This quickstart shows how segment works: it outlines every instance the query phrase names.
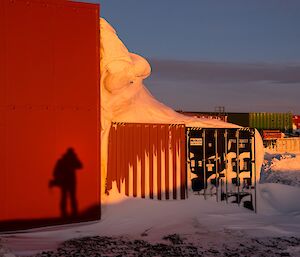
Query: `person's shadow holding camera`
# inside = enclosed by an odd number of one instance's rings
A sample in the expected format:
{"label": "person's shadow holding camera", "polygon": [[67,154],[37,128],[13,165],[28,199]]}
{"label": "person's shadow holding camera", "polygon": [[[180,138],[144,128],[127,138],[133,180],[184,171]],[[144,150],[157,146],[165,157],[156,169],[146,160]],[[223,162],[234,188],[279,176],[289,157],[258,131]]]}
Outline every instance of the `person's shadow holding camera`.
{"label": "person's shadow holding camera", "polygon": [[81,162],[78,158],[73,148],[68,148],[64,154],[56,163],[53,173],[53,179],[49,183],[49,187],[51,188],[55,186],[59,187],[61,190],[61,198],[60,205],[61,217],[63,218],[67,217],[67,200],[69,197],[71,205],[72,216],[77,216],[78,212],[78,208],[76,196],[76,170],[84,168]]}

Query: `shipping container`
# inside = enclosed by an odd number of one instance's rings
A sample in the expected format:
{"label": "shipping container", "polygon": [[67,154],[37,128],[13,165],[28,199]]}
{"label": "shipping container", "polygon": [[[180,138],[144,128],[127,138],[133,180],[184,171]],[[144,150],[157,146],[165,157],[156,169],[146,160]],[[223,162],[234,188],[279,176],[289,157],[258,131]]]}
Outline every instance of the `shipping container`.
{"label": "shipping container", "polygon": [[272,145],[268,147],[278,152],[290,152],[295,153],[295,152],[299,153],[300,151],[300,138],[298,137],[294,137],[290,138],[285,138],[277,139],[275,143]]}
{"label": "shipping container", "polygon": [[108,193],[115,184],[119,191],[125,195],[130,196],[143,198],[163,200],[178,199],[185,199],[187,195],[186,158],[186,148],[185,125],[181,124],[152,124],[130,123],[113,123],[110,129],[108,155],[108,172],[106,184],[106,189]]}
{"label": "shipping container", "polygon": [[0,231],[17,230],[50,225],[100,219],[100,132],[99,47],[99,5],[66,1],[20,0],[0,0],[0,151]]}
{"label": "shipping container", "polygon": [[271,130],[269,129],[279,130],[283,132],[291,132],[292,128],[292,114],[290,113],[250,113],[249,122],[249,126],[257,128],[259,131],[264,130]]}
{"label": "shipping container", "polygon": [[283,135],[281,131],[279,130],[263,130],[262,132],[262,136],[263,140],[275,140],[283,137]]}
{"label": "shipping container", "polygon": [[226,112],[222,113],[216,112],[197,112],[177,111],[180,113],[185,115],[199,118],[203,118],[218,119],[227,122],[239,125],[245,127],[250,127],[258,129],[260,132],[265,129],[269,130],[273,129],[275,130],[279,130],[282,132],[288,133],[292,132],[293,126],[293,117],[291,113],[270,113],[264,112],[242,113],[238,113]]}
{"label": "shipping container", "polygon": [[186,127],[182,124],[152,124],[130,123],[113,123],[110,131],[108,153],[108,172],[106,184],[106,190],[109,195],[111,189],[115,187],[124,195],[136,197],[162,200],[181,199],[186,199],[188,188],[200,195],[204,195],[205,198],[215,196],[218,201],[225,201],[229,203],[236,203],[256,212],[256,185],[255,144],[255,130],[248,128],[212,128]]}
{"label": "shipping container", "polygon": [[217,201],[223,201],[240,204],[249,209],[256,211],[256,183],[255,146],[255,130],[248,128],[202,128],[192,127],[187,129],[187,149],[188,173],[191,180],[191,189],[199,194],[204,196],[205,198],[215,196]]}
{"label": "shipping container", "polygon": [[227,121],[244,127],[250,127],[258,129],[261,133],[262,130],[281,130],[279,131],[288,133],[292,131],[292,114],[290,113],[274,113],[258,112],[254,112],[252,113],[227,113],[228,117],[227,116]]}

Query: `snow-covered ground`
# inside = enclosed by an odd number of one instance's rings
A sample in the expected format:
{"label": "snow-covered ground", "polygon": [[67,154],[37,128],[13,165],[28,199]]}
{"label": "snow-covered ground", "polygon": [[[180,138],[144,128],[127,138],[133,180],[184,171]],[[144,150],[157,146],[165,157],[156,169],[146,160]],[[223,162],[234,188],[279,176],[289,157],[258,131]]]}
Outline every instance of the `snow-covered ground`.
{"label": "snow-covered ground", "polygon": [[[252,212],[235,204],[217,203],[213,197],[206,200],[201,196],[190,193],[188,200],[166,201],[136,199],[117,195],[117,192],[112,192],[108,198],[104,199],[101,221],[87,224],[75,225],[53,228],[46,228],[24,233],[1,235],[1,244],[5,246],[7,252],[11,252],[17,255],[31,255],[42,251],[55,250],[64,240],[82,238],[74,241],[65,242],[57,252],[40,254],[39,256],[71,256],[76,253],[80,256],[104,256],[142,256],[154,256],[294,256],[300,256],[300,190],[299,183],[290,183],[286,181],[299,181],[300,173],[299,155],[293,154],[285,155],[273,153],[266,153],[266,164],[262,171],[261,182],[258,186],[257,194],[258,204],[258,213]],[[273,180],[274,174],[282,174]]]}

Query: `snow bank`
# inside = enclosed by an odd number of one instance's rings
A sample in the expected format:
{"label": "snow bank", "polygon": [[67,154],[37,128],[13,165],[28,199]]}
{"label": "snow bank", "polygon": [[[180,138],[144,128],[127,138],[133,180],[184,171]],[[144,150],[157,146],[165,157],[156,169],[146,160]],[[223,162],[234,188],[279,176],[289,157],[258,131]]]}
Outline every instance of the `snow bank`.
{"label": "snow bank", "polygon": [[[276,159],[273,159],[272,162],[271,169],[276,172],[276,171],[289,172],[293,171],[298,172],[299,172],[300,175],[300,155],[293,157],[295,158],[289,157],[286,156],[288,155],[283,155],[281,159],[280,160]],[[291,156],[290,154],[289,156]]]}
{"label": "snow bank", "polygon": [[259,197],[258,202],[259,206],[258,207],[259,211],[265,213],[272,213],[276,212],[284,214],[295,215],[300,215],[300,188],[281,184],[269,183],[264,184],[260,184],[258,187],[258,193]]}
{"label": "snow bank", "polygon": [[300,236],[300,206],[298,197],[300,189],[285,185],[271,184],[263,184],[259,186],[258,197],[259,202],[257,214],[236,204],[217,203],[214,197],[205,200],[203,196],[190,194],[189,198],[184,201],[163,201],[144,199],[139,199],[127,197],[120,201],[115,200],[123,198],[117,196],[117,189],[110,197],[109,203],[103,205],[101,221],[83,225],[70,225],[54,228],[43,228],[30,233],[2,236],[3,243],[17,255],[26,255],[45,250],[55,249],[60,242],[73,238],[89,236],[123,236],[136,239],[142,239],[151,242],[161,242],[163,237],[172,234],[178,234],[193,242],[214,242],[225,239],[229,245],[240,238],[253,237],[263,237]]}
{"label": "snow bank", "polygon": [[[190,127],[215,128],[235,128],[240,126],[216,120],[201,118],[196,118],[182,115],[156,100],[146,88],[143,83],[144,79],[150,76],[151,70],[150,64],[142,57],[129,51],[118,37],[114,28],[104,19],[100,17],[100,43],[101,91],[101,105],[102,127],[101,141],[102,149],[101,155],[102,171],[102,188],[104,194],[105,186],[105,180],[107,172],[108,138],[111,122],[122,122],[143,123],[184,124]],[[256,134],[256,147],[257,169],[259,172],[263,159],[263,147],[261,138],[258,132]],[[260,176],[258,171],[257,177]]]}
{"label": "snow bank", "polygon": [[300,187],[300,155],[293,154],[289,153],[282,154],[278,153],[273,153],[267,152],[265,156],[265,162],[264,162],[261,174],[261,178],[260,183],[278,183],[283,184]]}
{"label": "snow bank", "polygon": [[[187,200],[183,201],[172,200],[168,201],[163,201],[147,199],[140,199],[127,197],[119,193],[116,185],[114,185],[110,195],[106,197],[102,207],[102,217],[100,222],[93,222],[82,225],[70,225],[48,228],[35,229],[26,233],[11,235],[2,235],[2,241],[7,249],[18,255],[23,256],[57,248],[58,244],[68,239],[90,236],[122,236],[133,239],[142,239],[153,243],[164,242],[161,238],[175,233],[195,244],[209,244],[219,242],[225,242],[229,245],[233,245],[237,242],[246,244],[248,237],[251,242],[267,237],[300,237],[300,188],[286,185],[270,183],[258,184],[257,195],[257,202],[258,212],[256,213],[232,203],[216,202],[215,197],[208,197],[206,201],[203,196],[190,194]],[[283,163],[287,160],[296,159],[296,155],[290,154],[282,158]],[[274,156],[280,160],[280,154],[272,155],[267,154],[266,159],[272,161]],[[284,171],[286,167],[280,165]]]}
{"label": "snow bank", "polygon": [[101,83],[101,90],[102,96],[101,101],[103,127],[108,126],[111,121],[118,122],[130,122],[161,123],[165,124],[174,123],[183,123],[188,126],[209,127],[220,127],[235,128],[240,126],[216,120],[201,118],[196,118],[180,114],[155,99],[143,84],[143,80],[149,76],[151,72],[150,64],[142,57],[129,51],[118,37],[116,32],[108,22],[100,17],[100,27],[101,31],[100,35],[101,49],[100,47]]}

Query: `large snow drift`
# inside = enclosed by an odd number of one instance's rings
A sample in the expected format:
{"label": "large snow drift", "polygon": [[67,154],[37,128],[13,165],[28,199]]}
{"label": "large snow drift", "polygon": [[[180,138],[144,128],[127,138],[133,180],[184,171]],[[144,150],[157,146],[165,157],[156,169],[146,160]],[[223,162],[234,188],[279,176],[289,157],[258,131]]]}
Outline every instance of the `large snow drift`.
{"label": "large snow drift", "polygon": [[[101,44],[100,53],[101,81],[101,99],[102,131],[101,140],[102,150],[101,154],[102,172],[102,194],[105,190],[105,183],[107,171],[108,142],[108,138],[111,122],[153,123],[174,124],[184,124],[190,127],[215,128],[235,128],[240,126],[216,120],[201,118],[195,118],[182,115],[178,113],[156,100],[146,88],[143,83],[144,79],[150,76],[151,70],[150,64],[142,57],[129,51],[118,37],[114,28],[104,19],[100,17],[100,40]],[[261,137],[256,132],[256,144],[257,178],[259,178],[259,173],[263,158],[263,147]]]}
{"label": "large snow drift", "polygon": [[102,116],[103,128],[112,121],[127,122],[161,123],[165,124],[174,123],[183,123],[189,126],[205,127],[209,128],[214,127],[225,127],[230,128],[239,127],[236,125],[222,122],[222,121],[203,118],[194,118],[180,114],[156,100],[150,93],[143,84],[143,80],[149,76],[151,72],[150,64],[142,57],[134,53],[130,53],[122,42],[118,37],[113,27],[104,19],[100,17],[100,36],[101,48],[100,52],[101,82],[101,91],[102,95],[101,100]]}

